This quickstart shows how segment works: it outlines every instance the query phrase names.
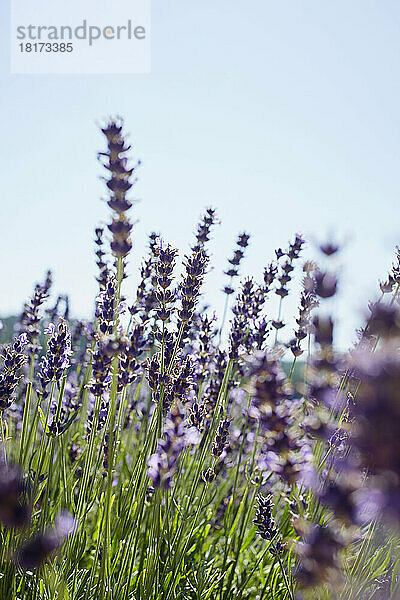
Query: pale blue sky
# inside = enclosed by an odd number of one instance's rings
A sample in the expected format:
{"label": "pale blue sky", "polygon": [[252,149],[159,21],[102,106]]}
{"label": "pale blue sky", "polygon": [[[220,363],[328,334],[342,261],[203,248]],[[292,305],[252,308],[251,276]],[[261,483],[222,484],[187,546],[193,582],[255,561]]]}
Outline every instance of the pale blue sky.
{"label": "pale blue sky", "polygon": [[[331,230],[348,241],[340,261],[344,263],[342,293],[338,303],[343,339],[348,339],[368,296],[375,292],[377,279],[385,274],[392,260],[394,245],[400,242],[399,176],[400,36],[400,3],[396,0],[290,0],[216,1],[152,0],[152,71],[151,75],[35,76],[9,74],[9,14],[6,0],[1,5],[1,94],[2,122],[0,158],[3,172],[0,214],[2,229],[0,243],[3,282],[0,314],[16,313],[48,266],[54,268],[57,290],[71,293],[73,315],[89,315],[95,290],[92,234],[95,224],[107,218],[108,210],[99,199],[103,191],[95,152],[104,144],[95,123],[112,112],[123,115],[142,166],[135,195],[141,200],[135,209],[134,254],[131,260],[131,271],[136,274],[149,230],[156,229],[181,250],[188,247],[194,225],[204,205],[216,205],[222,221],[212,243],[214,270],[210,277],[209,290],[217,309],[221,310],[221,273],[238,231],[246,230],[254,234],[244,272],[260,275],[276,246],[284,245],[296,230],[321,239]],[[134,278],[130,278],[126,289],[133,288]]]}

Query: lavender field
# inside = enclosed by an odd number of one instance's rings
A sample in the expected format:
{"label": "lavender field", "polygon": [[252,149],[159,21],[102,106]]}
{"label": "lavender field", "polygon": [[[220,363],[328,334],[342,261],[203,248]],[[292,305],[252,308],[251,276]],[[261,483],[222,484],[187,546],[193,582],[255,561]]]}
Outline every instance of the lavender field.
{"label": "lavender field", "polygon": [[[335,261],[342,250],[331,238],[319,246],[317,263],[312,243],[296,232],[266,262],[262,280],[240,276],[252,235],[240,231],[220,277],[225,309],[217,316],[202,289],[213,262],[208,247],[218,221],[218,209],[206,207],[192,234],[189,230],[187,248],[174,249],[163,236],[156,218],[134,295],[126,267],[132,256],[136,265],[134,221],[140,218],[140,206],[132,205],[137,166],[121,120],[111,118],[102,129],[104,144],[100,156],[110,215],[105,227],[94,223],[93,272],[98,284],[92,319],[83,321],[70,314],[68,296],[54,296],[51,270],[35,287],[12,328],[3,328],[0,379],[0,600],[374,600],[400,599],[400,250],[394,250],[393,263],[377,285],[376,299],[365,298],[365,316],[355,345],[346,351],[335,349],[335,321],[329,309],[340,283]],[[300,289],[294,331],[288,324],[287,296]]]}

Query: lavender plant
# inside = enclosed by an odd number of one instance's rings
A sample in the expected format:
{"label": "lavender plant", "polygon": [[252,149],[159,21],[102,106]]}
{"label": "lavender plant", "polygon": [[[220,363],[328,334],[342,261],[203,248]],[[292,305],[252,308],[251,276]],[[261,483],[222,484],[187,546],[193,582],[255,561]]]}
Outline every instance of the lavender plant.
{"label": "lavender plant", "polygon": [[[25,305],[13,338],[3,345],[0,375],[0,598],[6,600],[211,600],[378,599],[396,600],[400,594],[400,449],[399,445],[400,405],[400,251],[386,280],[380,283],[381,298],[372,303],[355,347],[344,353],[335,349],[335,321],[329,301],[341,288],[334,264],[340,249],[333,241],[321,245],[321,265],[302,256],[307,248],[302,235],[297,233],[285,252],[279,248],[261,276],[240,279],[239,272],[250,236],[241,232],[225,275],[225,306],[221,320],[204,301],[202,286],[211,264],[209,244],[218,214],[207,207],[196,228],[194,242],[183,257],[156,233],[149,235],[149,251],[139,270],[137,288],[128,277],[127,266],[134,244],[131,190],[135,182],[123,120],[111,118],[102,129],[107,149],[98,154],[106,171],[107,204],[112,213],[105,225],[95,229],[96,278],[98,287],[92,320],[85,322],[71,318],[67,295],[59,295],[45,308],[52,281],[50,273]],[[302,278],[292,336],[285,327],[291,319],[284,313],[284,299],[297,288],[290,283]],[[279,312],[272,314],[270,299],[279,296]]]}

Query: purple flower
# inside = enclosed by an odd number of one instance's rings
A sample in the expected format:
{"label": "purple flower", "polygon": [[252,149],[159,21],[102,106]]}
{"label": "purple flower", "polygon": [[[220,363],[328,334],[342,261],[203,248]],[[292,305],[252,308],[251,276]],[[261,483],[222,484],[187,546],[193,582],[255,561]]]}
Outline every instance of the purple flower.
{"label": "purple flower", "polygon": [[315,275],[315,293],[320,297],[325,299],[329,298],[335,295],[337,288],[337,278],[335,274],[331,273],[317,272]]}
{"label": "purple flower", "polygon": [[229,431],[230,423],[229,419],[223,419],[219,423],[215,438],[212,449],[212,454],[215,459],[221,456],[225,448]]}
{"label": "purple flower", "polygon": [[30,508],[26,499],[26,487],[23,481],[21,472],[18,467],[11,465],[7,466],[3,463],[0,463],[0,522],[6,527],[13,527],[17,528],[25,526],[29,522],[30,514]]}
{"label": "purple flower", "polygon": [[224,272],[230,279],[229,285],[224,287],[224,292],[228,295],[232,294],[234,290],[232,286],[232,282],[233,278],[238,276],[239,272],[238,268],[241,262],[244,257],[244,250],[241,250],[248,246],[250,235],[245,233],[243,233],[238,235],[237,244],[238,248],[234,250],[233,256],[228,261],[232,266],[225,271]]}
{"label": "purple flower", "polygon": [[273,542],[269,550],[271,554],[275,555],[281,553],[284,549],[280,540],[276,539],[278,534],[278,533],[272,513],[272,503],[270,495],[266,497],[258,494],[257,499],[256,513],[253,522],[257,529],[259,535],[265,540]]}
{"label": "purple flower", "polygon": [[41,306],[47,298],[52,284],[52,279],[51,272],[48,270],[45,280],[43,284],[36,284],[34,294],[29,303],[25,304],[24,309],[19,319],[17,326],[19,332],[26,334],[29,345],[29,354],[36,356],[40,349],[38,342],[40,331],[40,316],[39,311]]}
{"label": "purple flower", "polygon": [[45,532],[36,534],[21,546],[18,553],[18,562],[22,569],[27,570],[34,570],[40,567],[57,549],[61,547],[69,536],[74,532],[76,525],[73,517],[66,513],[62,513],[56,520],[53,528],[48,528]]}
{"label": "purple flower", "polygon": [[273,472],[287,482],[291,484],[301,478],[303,469],[307,467],[310,457],[304,450],[305,440],[296,424],[299,406],[292,398],[286,383],[286,379],[276,359],[262,353],[257,353],[254,357],[250,368],[252,397],[252,403],[249,416],[258,420],[261,447],[260,451],[259,464],[265,469]]}
{"label": "purple flower", "polygon": [[41,383],[41,392],[45,398],[47,394],[46,389],[47,384],[52,381],[59,383],[65,371],[70,365],[70,357],[72,353],[71,348],[71,339],[67,324],[62,318],[56,330],[54,325],[50,324],[46,331],[51,337],[48,343],[48,351],[46,355],[42,360],[38,377]]}
{"label": "purple flower", "polygon": [[301,588],[306,588],[315,586],[321,583],[325,583],[338,576],[339,563],[338,560],[338,552],[343,548],[343,542],[333,530],[325,526],[317,525],[313,525],[304,532],[304,541],[298,543],[296,549],[301,561],[299,569],[294,575],[297,582]]}
{"label": "purple flower", "polygon": [[3,369],[0,375],[0,411],[3,411],[9,407],[12,403],[15,391],[21,378],[19,374],[20,370],[26,363],[26,357],[24,353],[24,347],[27,342],[27,338],[26,334],[20,334],[14,341],[11,347],[6,347],[4,351],[3,360]]}
{"label": "purple flower", "polygon": [[186,448],[198,443],[200,439],[199,432],[193,427],[187,429],[184,422],[184,416],[180,409],[176,406],[170,414],[166,417],[164,425],[162,439],[159,440],[157,450],[148,460],[148,476],[152,481],[153,486],[156,488],[161,486],[165,489],[171,488],[173,484],[173,476],[177,469],[179,457],[182,451]]}
{"label": "purple flower", "polygon": [[[120,258],[126,257],[132,248],[132,242],[130,236],[132,225],[129,221],[125,213],[132,207],[132,202],[125,196],[133,185],[132,176],[135,168],[128,168],[127,159],[124,155],[130,148],[125,143],[122,124],[117,124],[115,120],[111,120],[102,130],[107,140],[107,151],[98,155],[106,158],[105,166],[111,177],[105,181],[110,194],[108,202],[109,207],[114,211],[115,215],[108,227],[113,236],[110,246],[115,257]],[[102,255],[99,256],[101,261]]]}

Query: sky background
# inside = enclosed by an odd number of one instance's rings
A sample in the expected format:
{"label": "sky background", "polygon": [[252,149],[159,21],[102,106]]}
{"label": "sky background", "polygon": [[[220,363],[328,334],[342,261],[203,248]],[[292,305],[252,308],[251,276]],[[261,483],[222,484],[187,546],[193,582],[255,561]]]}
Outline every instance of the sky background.
{"label": "sky background", "polygon": [[264,265],[272,258],[274,247],[285,246],[296,231],[302,231],[312,243],[332,234],[346,245],[338,260],[341,277],[340,297],[336,301],[340,343],[348,343],[368,301],[377,294],[377,280],[384,277],[394,257],[394,246],[400,242],[399,174],[400,38],[400,5],[399,1],[342,0],[273,0],[204,0],[200,2],[152,0],[152,73],[148,75],[10,75],[9,61],[9,2],[1,2],[1,148],[2,181],[0,253],[2,266],[0,316],[19,312],[33,285],[50,266],[54,271],[56,292],[69,292],[73,316],[90,316],[96,288],[92,238],[95,225],[108,219],[96,153],[105,146],[96,126],[109,114],[123,114],[136,158],[143,160],[134,194],[139,201],[135,208],[134,248],[125,292],[131,296],[149,231],[160,231],[166,239],[182,250],[188,249],[197,220],[204,206],[215,205],[222,223],[215,231],[211,247],[213,270],[209,277],[208,293],[217,311],[222,311],[222,273],[238,232],[245,230],[253,235],[243,273],[261,277]]}

